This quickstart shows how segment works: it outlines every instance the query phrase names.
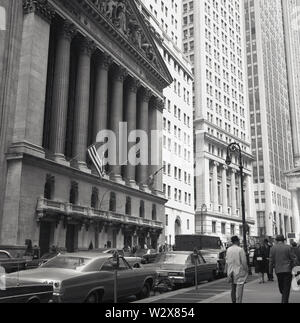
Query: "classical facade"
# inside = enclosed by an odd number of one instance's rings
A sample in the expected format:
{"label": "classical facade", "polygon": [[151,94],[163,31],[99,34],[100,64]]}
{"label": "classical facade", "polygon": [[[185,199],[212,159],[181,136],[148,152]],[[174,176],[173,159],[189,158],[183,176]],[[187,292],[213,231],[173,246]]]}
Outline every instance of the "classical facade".
{"label": "classical facade", "polygon": [[[162,132],[163,90],[173,80],[134,1],[64,0],[14,0],[6,2],[8,28],[5,36],[1,35],[0,66],[6,72],[1,74],[1,158],[0,245],[13,248],[23,246],[27,238],[40,247],[43,254],[52,244],[70,252],[89,248],[114,247],[121,248],[135,244],[155,248],[160,241],[164,241],[164,205],[166,201],[163,196],[161,174],[149,181],[149,177],[162,166],[162,140],[160,136],[151,137],[150,156],[155,154],[158,163],[148,166],[134,166],[119,162],[115,165],[107,165],[107,177],[100,179],[87,156],[87,148],[96,142],[97,133],[102,130],[110,130],[116,134],[118,141],[116,149],[117,161],[123,149],[124,138],[120,138],[120,123],[127,123],[128,133],[139,128],[149,134],[152,130]],[[133,143],[128,143],[128,149],[136,149]],[[140,152],[136,150],[136,156],[138,162]]]}
{"label": "classical facade", "polygon": [[193,131],[193,103],[192,99],[193,85],[193,76],[191,70],[191,64],[185,58],[181,49],[182,44],[180,38],[182,27],[182,9],[181,0],[167,0],[162,3],[154,0],[141,0],[141,10],[149,22],[157,36],[158,47],[173,78],[173,83],[164,90],[165,109],[163,115],[163,163],[164,167],[163,180],[163,188],[164,194],[168,202],[165,209],[165,223],[166,227],[165,234],[165,243],[171,246],[175,244],[175,236],[181,234],[195,234],[194,186]]}
{"label": "classical facade", "polygon": [[266,1],[265,0],[255,1],[246,0],[245,5],[246,30],[248,78],[252,148],[254,157],[253,170],[254,190],[259,236],[273,236],[280,233],[285,234],[294,232],[295,225],[292,213],[292,206],[291,195],[288,189],[288,183],[285,173],[293,169],[293,154],[290,107],[291,107],[289,92],[289,80],[288,75],[285,37],[282,1],[278,0]]}
{"label": "classical facade", "polygon": [[251,230],[250,235],[256,235],[252,175],[252,161],[249,118],[247,85],[246,80],[247,72],[245,68],[244,15],[243,1],[213,1],[183,0],[183,49],[187,59],[192,63],[194,75],[194,106],[195,154],[196,228],[196,232],[209,235],[218,235],[226,244],[232,235],[243,236],[243,231],[241,205],[241,184],[238,163],[238,156],[234,155],[233,164],[229,167],[225,164],[227,147],[231,143],[236,142],[241,145],[245,171],[245,185],[246,217]]}

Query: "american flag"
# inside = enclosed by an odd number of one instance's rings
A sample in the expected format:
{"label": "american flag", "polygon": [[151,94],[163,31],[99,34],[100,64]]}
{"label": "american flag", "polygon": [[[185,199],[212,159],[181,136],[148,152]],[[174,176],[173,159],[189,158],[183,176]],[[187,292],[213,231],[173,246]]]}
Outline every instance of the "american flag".
{"label": "american flag", "polygon": [[93,145],[88,148],[88,152],[89,156],[95,167],[100,177],[103,178],[105,175],[105,171],[103,161],[100,157],[97,151],[97,149],[96,145]]}

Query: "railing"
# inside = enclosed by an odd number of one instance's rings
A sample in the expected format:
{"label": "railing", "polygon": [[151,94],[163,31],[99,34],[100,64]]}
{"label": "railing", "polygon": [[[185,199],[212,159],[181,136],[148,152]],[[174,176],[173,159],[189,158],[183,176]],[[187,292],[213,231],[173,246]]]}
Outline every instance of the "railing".
{"label": "railing", "polygon": [[76,215],[77,217],[99,219],[99,220],[108,221],[125,224],[132,224],[140,226],[158,228],[163,230],[163,222],[155,221],[137,217],[122,214],[114,212],[108,212],[90,208],[88,207],[77,205],[57,201],[53,201],[42,198],[38,200],[37,210],[38,214],[47,213],[51,213],[62,214],[68,216]]}

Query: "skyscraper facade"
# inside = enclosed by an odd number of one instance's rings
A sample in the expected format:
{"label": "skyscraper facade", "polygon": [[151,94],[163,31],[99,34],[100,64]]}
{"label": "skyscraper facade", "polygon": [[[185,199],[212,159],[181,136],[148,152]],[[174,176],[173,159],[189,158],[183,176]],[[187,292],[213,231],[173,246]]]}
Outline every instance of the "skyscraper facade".
{"label": "skyscraper facade", "polygon": [[252,182],[252,163],[247,85],[246,80],[244,13],[243,1],[209,0],[200,1],[183,0],[183,49],[186,56],[193,65],[193,70],[195,79],[194,88],[194,110],[196,182],[196,231],[203,234],[218,235],[226,243],[231,235],[242,235],[243,231],[241,205],[241,185],[238,164],[238,155],[234,155],[233,164],[228,167],[225,163],[227,146],[231,143],[236,142],[241,146],[245,171],[245,184],[244,188],[246,204],[246,216],[250,229],[250,235],[256,235],[254,212]]}
{"label": "skyscraper facade", "polygon": [[295,230],[292,212],[291,194],[288,190],[287,178],[285,173],[293,167],[293,155],[290,110],[289,83],[288,79],[282,4],[282,0],[266,0],[254,1],[246,0],[245,3],[248,79],[252,148],[254,158],[253,168],[254,190],[259,235],[271,236],[281,233],[286,234]]}
{"label": "skyscraper facade", "polygon": [[158,47],[173,78],[173,84],[164,90],[165,103],[165,107],[163,115],[163,164],[164,168],[163,181],[163,188],[165,196],[168,200],[165,211],[165,243],[170,246],[175,244],[175,236],[181,234],[195,234],[194,190],[193,145],[193,103],[192,99],[193,85],[193,78],[191,70],[191,65],[185,58],[181,50],[182,16],[182,5],[181,0],[165,0],[163,1],[151,0],[140,1],[140,7],[144,15],[152,27],[158,41]]}
{"label": "skyscraper facade", "polygon": [[284,25],[286,45],[286,50],[288,69],[289,88],[290,98],[290,109],[292,129],[293,146],[294,156],[294,169],[287,173],[289,184],[289,189],[292,195],[292,208],[295,227],[295,234],[294,236],[296,240],[300,240],[300,0],[284,0],[282,1],[284,16]]}

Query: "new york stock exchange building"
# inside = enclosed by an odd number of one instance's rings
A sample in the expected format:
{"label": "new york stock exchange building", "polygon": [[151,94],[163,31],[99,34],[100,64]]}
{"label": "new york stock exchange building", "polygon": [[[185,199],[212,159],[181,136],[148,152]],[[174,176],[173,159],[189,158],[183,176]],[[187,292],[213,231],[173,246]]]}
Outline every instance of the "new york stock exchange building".
{"label": "new york stock exchange building", "polygon": [[[159,136],[151,144],[150,155],[158,152],[159,165],[144,166],[120,165],[108,166],[106,177],[100,178],[87,154],[88,147],[94,144],[99,131],[108,129],[119,135],[119,123],[127,122],[128,131],[141,129],[149,133],[153,130],[162,131],[163,89],[173,82],[155,44],[154,35],[141,15],[133,0],[120,1],[108,0],[8,0],[3,3],[7,14],[7,30],[0,33],[0,123],[0,168],[0,247],[10,250],[22,248],[27,240],[40,247],[43,255],[53,245],[70,252],[92,248],[120,248],[137,245],[155,248],[164,241],[164,206],[166,202],[162,192],[162,174],[158,173],[150,185],[148,180],[162,165],[162,142]],[[116,149],[117,156],[120,152],[120,144]]]}

